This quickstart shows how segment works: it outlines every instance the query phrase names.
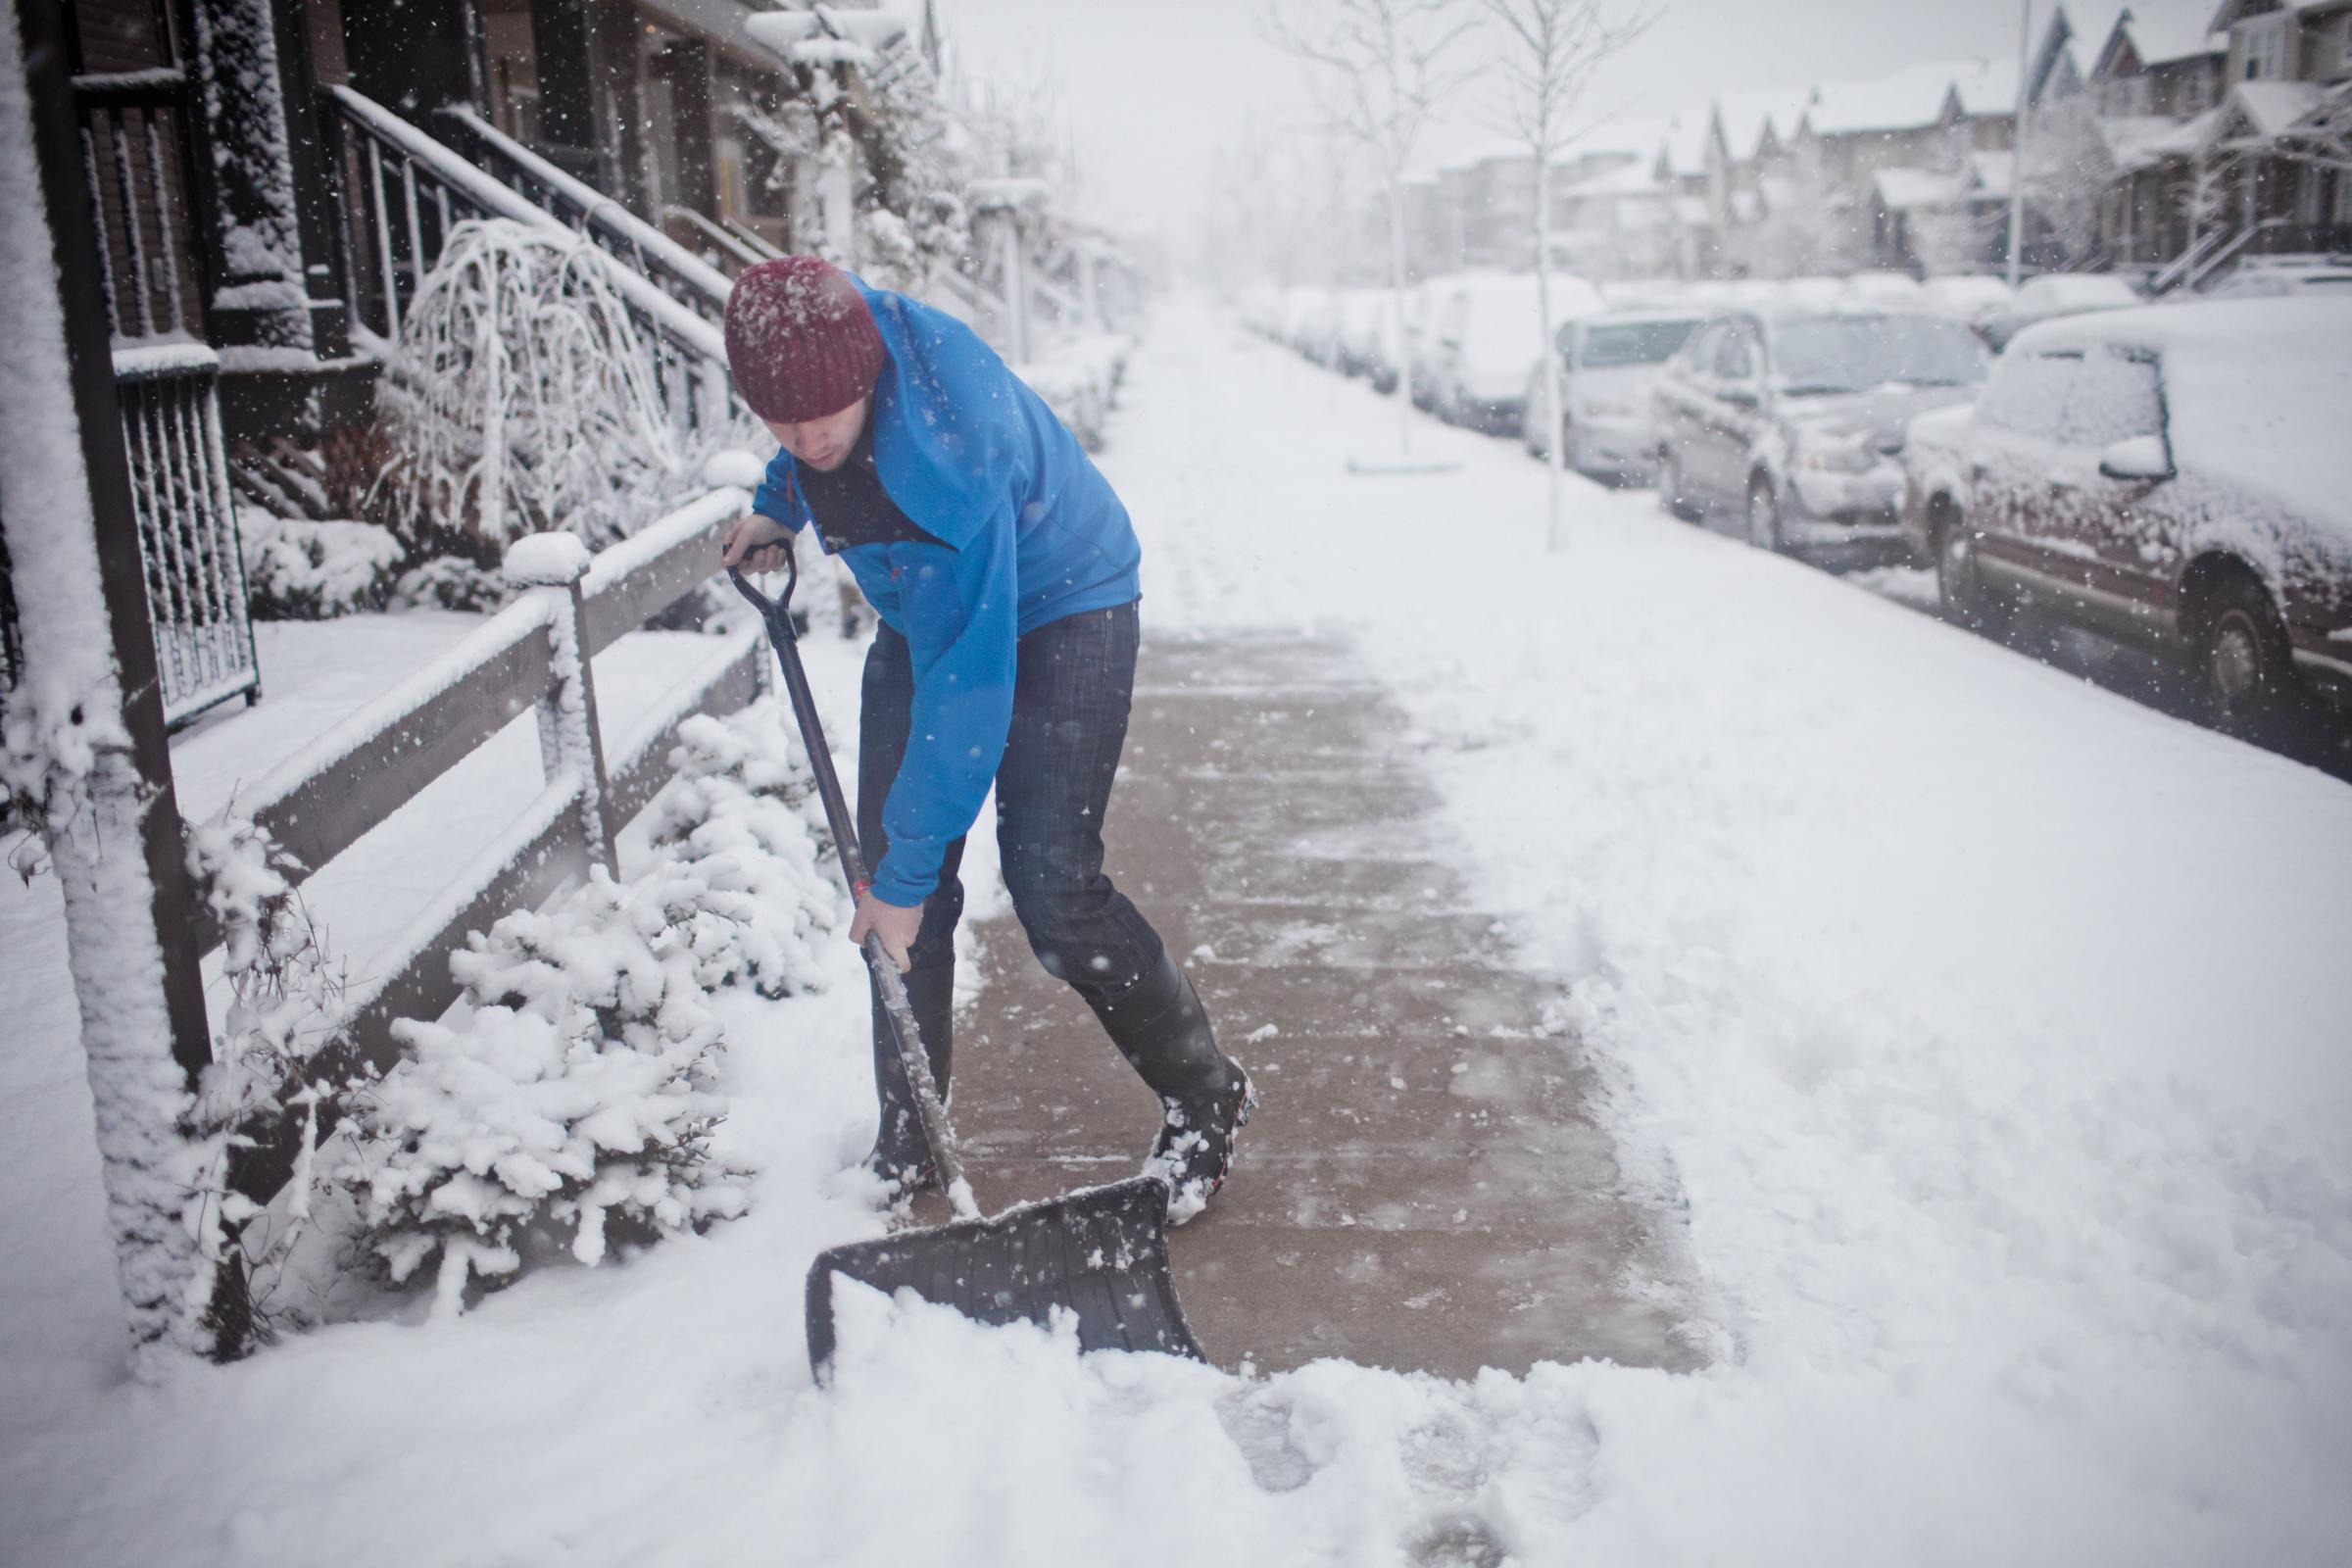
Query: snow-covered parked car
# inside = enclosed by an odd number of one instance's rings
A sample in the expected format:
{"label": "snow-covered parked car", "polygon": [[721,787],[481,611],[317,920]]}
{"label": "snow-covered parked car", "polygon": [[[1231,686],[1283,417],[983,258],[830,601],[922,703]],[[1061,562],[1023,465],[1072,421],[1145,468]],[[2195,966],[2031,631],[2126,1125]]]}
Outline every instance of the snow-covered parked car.
{"label": "snow-covered parked car", "polygon": [[2203,292],[2208,300],[2308,296],[2352,298],[2352,266],[2339,259],[2310,259],[2265,258],[2242,263],[2224,279]]}
{"label": "snow-covered parked car", "polygon": [[1946,612],[1964,621],[1996,627],[2023,599],[2092,629],[2188,656],[2212,709],[2224,722],[2258,723],[2308,680],[2352,685],[2352,444],[2344,440],[2344,411],[2352,406],[2352,300],[2280,299],[2167,306],[2049,322],[2019,335],[2002,357],[1975,406],[1915,420],[1907,444],[1906,526],[1921,549],[1934,555]]}
{"label": "snow-covered parked car", "polygon": [[1653,394],[1659,436],[1659,498],[1668,512],[1693,520],[1724,512],[1740,519],[1750,543],[1842,564],[1900,560],[1910,552],[1898,513],[1905,480],[1900,459],[1906,423],[1928,410],[1970,399],[1985,374],[1989,356],[1966,326],[1927,314],[1767,310],[1725,313],[1701,326],[1668,365]]}
{"label": "snow-covered parked car", "polygon": [[[1542,338],[1537,280],[1532,274],[1469,272],[1443,279],[1432,300],[1430,318],[1425,324],[1430,403],[1447,420],[1497,433],[1519,430],[1531,361]],[[1606,310],[1598,291],[1578,278],[1554,275],[1549,282],[1554,325]]]}
{"label": "snow-covered parked car", "polygon": [[[1617,310],[1569,322],[1557,332],[1563,387],[1561,430],[1564,466],[1589,475],[1647,484],[1653,479],[1658,441],[1651,397],[1664,367],[1704,318],[1696,312],[1668,310]],[[1548,404],[1542,382],[1544,368],[1540,362],[1531,372],[1521,427],[1530,453],[1549,456]]]}
{"label": "snow-covered parked car", "polygon": [[2025,327],[2049,318],[2098,311],[2134,308],[2144,303],[2125,278],[2109,273],[2047,273],[2025,282],[2008,308],[1989,312],[1975,324],[1996,352]]}
{"label": "snow-covered parked car", "polygon": [[1861,308],[1887,311],[1911,310],[1922,306],[1922,284],[1909,273],[1891,270],[1865,270],[1850,274],[1841,280],[1840,295],[1842,303]]}
{"label": "snow-covered parked car", "polygon": [[1949,274],[1929,279],[1922,285],[1919,303],[1921,308],[1975,327],[2014,306],[2016,294],[2002,278],[1980,274]]}

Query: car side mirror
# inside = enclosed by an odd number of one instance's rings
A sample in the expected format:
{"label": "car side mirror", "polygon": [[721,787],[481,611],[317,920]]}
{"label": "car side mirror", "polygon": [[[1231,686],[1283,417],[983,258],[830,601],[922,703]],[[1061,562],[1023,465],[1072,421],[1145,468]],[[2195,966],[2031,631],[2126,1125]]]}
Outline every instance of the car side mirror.
{"label": "car side mirror", "polygon": [[2115,442],[2102,451],[2098,465],[2099,472],[2106,477],[2123,481],[2154,483],[2172,479],[2176,472],[2161,436],[2147,435]]}

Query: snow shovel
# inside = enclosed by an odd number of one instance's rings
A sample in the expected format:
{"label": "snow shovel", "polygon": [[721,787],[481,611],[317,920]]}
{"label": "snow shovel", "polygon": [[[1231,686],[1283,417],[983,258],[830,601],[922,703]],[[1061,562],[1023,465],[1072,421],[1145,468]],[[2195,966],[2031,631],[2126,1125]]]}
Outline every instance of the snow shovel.
{"label": "snow shovel", "polygon": [[[1143,1175],[1013,1207],[992,1219],[980,1216],[899,971],[876,935],[862,945],[915,1097],[921,1126],[957,1220],[832,1249],[817,1255],[806,1283],[807,1336],[812,1373],[825,1379],[835,1346],[833,1284],[837,1274],[893,1294],[902,1287],[984,1324],[1051,1323],[1058,1311],[1074,1318],[1081,1349],[1152,1350],[1207,1360],[1182,1312],[1165,1244],[1170,1187],[1160,1176]],[[780,599],[771,599],[730,567],[735,588],[760,612],[775,650],[844,874],[855,898],[866,892],[869,880],[800,658],[789,609],[798,574],[794,564]]]}

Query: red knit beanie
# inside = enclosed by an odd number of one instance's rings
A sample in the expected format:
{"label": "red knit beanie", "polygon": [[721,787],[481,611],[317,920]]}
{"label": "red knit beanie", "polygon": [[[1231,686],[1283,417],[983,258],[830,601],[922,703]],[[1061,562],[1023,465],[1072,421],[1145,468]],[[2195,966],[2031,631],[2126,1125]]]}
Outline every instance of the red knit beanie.
{"label": "red knit beanie", "polygon": [[739,274],[724,313],[725,347],[736,387],[747,405],[763,419],[789,424],[840,412],[871,392],[889,356],[866,303],[847,273],[819,258],[793,256],[758,263]]}

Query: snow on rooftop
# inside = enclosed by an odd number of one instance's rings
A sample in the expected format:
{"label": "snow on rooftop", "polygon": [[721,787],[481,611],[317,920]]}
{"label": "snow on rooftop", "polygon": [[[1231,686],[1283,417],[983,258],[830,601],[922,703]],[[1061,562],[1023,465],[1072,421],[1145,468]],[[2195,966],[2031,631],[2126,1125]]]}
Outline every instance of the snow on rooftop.
{"label": "snow on rooftop", "polygon": [[2127,172],[2148,168],[2168,156],[2168,149],[2175,145],[2184,123],[2164,116],[2097,116],[2094,125],[2109,156],[2118,170]]}
{"label": "snow on rooftop", "polygon": [[2230,99],[2255,134],[2265,139],[2274,138],[2321,107],[2327,92],[2321,84],[2307,81],[2262,80],[2237,82],[2231,89]]}
{"label": "snow on rooftop", "polygon": [[2209,31],[2219,12],[2217,0],[2135,0],[2120,5],[2111,0],[2070,1],[2064,6],[2073,34],[2072,45],[2079,68],[2086,79],[2116,41],[2119,28],[2143,66],[2155,66],[2225,48],[2226,36]]}
{"label": "snow on rooftop", "polygon": [[1706,151],[1711,123],[1710,116],[1696,111],[1685,111],[1670,119],[1663,140],[1663,148],[1671,172],[1678,176],[1694,176],[1706,172]]}
{"label": "snow on rooftop", "polygon": [[1727,149],[1734,159],[1745,161],[1756,156],[1767,128],[1782,142],[1792,134],[1811,97],[1811,86],[1756,89],[1718,94],[1714,109],[1722,123]]}
{"label": "snow on rooftop", "polygon": [[1874,177],[1874,186],[1879,202],[1889,211],[1900,212],[1917,208],[1946,206],[1957,202],[1970,193],[1967,175],[1948,172],[1904,168],[1889,168],[1878,171]]}
{"label": "snow on rooftop", "polygon": [[1643,159],[1620,165],[1567,186],[1560,194],[1572,198],[1638,197],[1662,197],[1665,193],[1656,176],[1654,165]]}

